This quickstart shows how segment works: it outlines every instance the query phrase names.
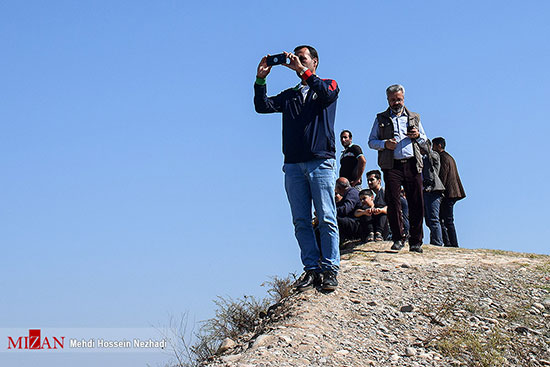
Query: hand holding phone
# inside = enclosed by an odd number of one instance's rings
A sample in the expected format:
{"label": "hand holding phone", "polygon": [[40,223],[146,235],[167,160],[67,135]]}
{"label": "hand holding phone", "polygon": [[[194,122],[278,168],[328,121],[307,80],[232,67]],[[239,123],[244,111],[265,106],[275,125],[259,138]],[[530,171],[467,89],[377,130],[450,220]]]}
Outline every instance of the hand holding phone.
{"label": "hand holding phone", "polygon": [[281,54],[271,55],[267,56],[266,62],[267,64],[267,66],[272,66],[276,65],[285,64],[287,63],[287,59],[285,53],[279,53]]}
{"label": "hand holding phone", "polygon": [[414,139],[418,138],[419,136],[419,132],[417,128],[411,125],[408,125],[407,128],[407,134],[406,134],[409,138]]}

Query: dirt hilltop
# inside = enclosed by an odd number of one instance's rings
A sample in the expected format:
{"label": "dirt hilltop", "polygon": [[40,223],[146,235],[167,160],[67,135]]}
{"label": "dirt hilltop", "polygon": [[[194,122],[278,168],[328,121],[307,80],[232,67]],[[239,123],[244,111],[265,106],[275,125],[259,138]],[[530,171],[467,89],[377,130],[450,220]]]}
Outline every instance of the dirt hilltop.
{"label": "dirt hilltop", "polygon": [[258,367],[278,366],[550,366],[550,256],[491,250],[473,250],[458,248],[441,248],[424,244],[424,254],[410,253],[406,249],[398,253],[388,251],[391,243],[390,242],[350,245],[342,251],[342,260],[339,278],[340,286],[335,292],[326,295],[314,289],[287,297],[279,306],[260,335],[244,335],[206,366]]}

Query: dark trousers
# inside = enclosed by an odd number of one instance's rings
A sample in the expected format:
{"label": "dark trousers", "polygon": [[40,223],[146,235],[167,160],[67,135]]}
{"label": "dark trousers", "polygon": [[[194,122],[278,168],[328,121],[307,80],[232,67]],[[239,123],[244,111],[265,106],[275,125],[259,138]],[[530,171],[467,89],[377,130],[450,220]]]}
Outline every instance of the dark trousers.
{"label": "dark trousers", "polygon": [[404,233],[405,237],[408,237],[410,230],[409,217],[409,213],[407,199],[406,199],[402,196],[400,196],[401,210],[403,225]]}
{"label": "dark trousers", "polygon": [[359,233],[362,239],[365,239],[371,233],[379,232],[385,239],[388,233],[387,224],[387,215],[383,214],[368,216],[363,216],[359,217]]}
{"label": "dark trousers", "polygon": [[404,189],[409,209],[409,216],[410,232],[409,245],[413,247],[421,246],[423,239],[423,222],[424,210],[422,180],[421,175],[416,168],[416,160],[412,158],[403,163],[399,160],[394,160],[394,167],[391,169],[383,170],[385,186],[385,200],[387,204],[388,219],[392,233],[392,239],[405,241],[406,237],[404,232],[402,215],[401,214],[402,208],[400,200],[400,190],[402,185]]}
{"label": "dark trousers", "polygon": [[[359,220],[355,218],[347,217],[337,217],[338,228],[339,232],[340,244],[347,240],[352,240],[360,238],[360,233],[359,226],[360,228]],[[314,228],[316,240],[320,251],[322,250],[320,245],[321,241],[320,236],[320,232],[318,226]]]}
{"label": "dark trousers", "polygon": [[449,247],[458,247],[458,242],[455,228],[454,223],[454,216],[453,209],[457,199],[447,198],[444,197],[441,202],[440,207],[440,217],[442,233],[443,240],[444,246]]}
{"label": "dark trousers", "polygon": [[350,240],[359,238],[359,222],[356,218],[346,217],[337,217],[338,226],[340,238],[342,240]]}

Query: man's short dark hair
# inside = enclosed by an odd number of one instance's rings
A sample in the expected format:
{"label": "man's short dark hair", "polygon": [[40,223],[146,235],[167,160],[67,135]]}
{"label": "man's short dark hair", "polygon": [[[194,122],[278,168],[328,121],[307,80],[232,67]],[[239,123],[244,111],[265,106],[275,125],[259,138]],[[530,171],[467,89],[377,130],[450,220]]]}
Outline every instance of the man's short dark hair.
{"label": "man's short dark hair", "polygon": [[294,50],[294,54],[296,54],[299,50],[303,48],[307,48],[308,49],[311,56],[313,58],[317,59],[317,66],[319,63],[319,59],[317,50],[313,47],[308,45],[299,45],[301,46],[297,46]]}
{"label": "man's short dark hair", "polygon": [[437,145],[441,146],[441,148],[445,149],[446,145],[446,142],[444,138],[442,137],[437,137],[433,139],[432,140],[432,144],[433,146]]}
{"label": "man's short dark hair", "polygon": [[359,194],[360,197],[363,196],[367,195],[368,196],[374,197],[374,194],[372,190],[370,189],[364,189],[360,191]]}
{"label": "man's short dark hair", "polygon": [[378,170],[372,170],[367,172],[366,177],[368,178],[369,176],[374,174],[376,179],[380,180],[381,178],[381,172]]}
{"label": "man's short dark hair", "polygon": [[351,131],[347,130],[342,130],[341,134],[340,132],[340,137],[342,137],[342,134],[347,133],[348,133],[350,138],[352,138],[352,134]]}

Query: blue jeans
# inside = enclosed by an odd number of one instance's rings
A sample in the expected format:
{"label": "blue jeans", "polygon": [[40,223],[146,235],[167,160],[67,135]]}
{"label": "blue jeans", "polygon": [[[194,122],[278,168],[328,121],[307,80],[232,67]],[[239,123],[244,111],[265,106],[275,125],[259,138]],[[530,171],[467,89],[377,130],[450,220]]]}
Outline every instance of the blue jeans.
{"label": "blue jeans", "polygon": [[442,192],[438,191],[434,192],[424,192],[425,217],[427,226],[430,230],[430,244],[440,246],[444,245],[442,234],[442,230],[440,220],[439,218],[440,214],[440,207],[442,199]]}
{"label": "blue jeans", "polygon": [[[285,163],[283,169],[285,176],[285,187],[291,210],[295,233],[301,252],[301,259],[305,270],[325,271],[329,270],[337,273],[339,269],[340,258],[339,249],[339,237],[337,224],[335,199],[336,163],[335,159],[317,159],[301,163]],[[319,222],[319,227],[321,243],[320,248],[317,244],[312,223],[312,202]]]}
{"label": "blue jeans", "polygon": [[441,224],[442,228],[443,238],[444,245],[448,247],[459,247],[457,237],[454,221],[453,207],[458,199],[454,198],[443,198],[441,202],[440,219]]}

